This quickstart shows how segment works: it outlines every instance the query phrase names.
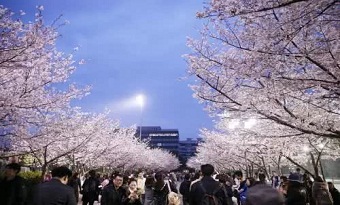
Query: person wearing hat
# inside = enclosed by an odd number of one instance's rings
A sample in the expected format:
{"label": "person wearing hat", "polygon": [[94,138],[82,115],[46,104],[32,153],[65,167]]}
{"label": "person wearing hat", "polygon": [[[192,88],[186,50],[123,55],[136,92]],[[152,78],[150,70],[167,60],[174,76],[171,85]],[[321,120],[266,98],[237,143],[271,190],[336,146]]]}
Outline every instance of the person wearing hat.
{"label": "person wearing hat", "polygon": [[22,177],[18,176],[18,174],[21,170],[21,166],[17,163],[10,163],[5,166],[4,178],[0,183],[0,204],[3,205],[23,205],[25,204],[26,196],[26,192],[25,181]]}
{"label": "person wearing hat", "polygon": [[286,199],[286,205],[306,205],[307,203],[307,192],[305,187],[303,186],[300,175],[297,173],[293,173],[289,175],[288,180],[288,185]]}

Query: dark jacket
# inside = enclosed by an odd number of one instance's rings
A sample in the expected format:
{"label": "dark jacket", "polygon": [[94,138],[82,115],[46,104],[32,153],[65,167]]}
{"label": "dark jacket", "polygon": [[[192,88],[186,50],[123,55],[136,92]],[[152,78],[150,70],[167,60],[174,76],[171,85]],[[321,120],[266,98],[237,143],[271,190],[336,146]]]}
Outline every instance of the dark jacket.
{"label": "dark jacket", "polygon": [[74,177],[70,178],[67,185],[71,187],[72,188],[73,188],[77,203],[79,200],[79,192],[81,189],[81,183],[79,178],[72,178]]}
{"label": "dark jacket", "polygon": [[333,204],[336,205],[340,205],[340,193],[335,187],[331,190],[330,191],[333,201]]}
{"label": "dark jacket", "polygon": [[312,188],[312,195],[316,205],[333,205],[333,203],[331,195],[328,189],[328,187],[327,182],[314,182]]}
{"label": "dark jacket", "polygon": [[113,184],[110,184],[106,186],[105,187],[102,192],[101,203],[101,205],[122,205],[123,203],[123,201],[126,197],[126,191],[124,188],[120,187],[117,189],[116,190]]}
{"label": "dark jacket", "polygon": [[82,192],[83,196],[82,200],[86,202],[92,202],[98,200],[99,192],[100,194],[100,189],[99,187],[100,183],[98,179],[97,178],[89,177],[89,178],[85,180],[83,185],[82,188]]}
{"label": "dark jacket", "polygon": [[300,182],[292,182],[290,181],[288,185],[288,187],[286,199],[286,205],[306,205],[307,203],[307,191]]}
{"label": "dark jacket", "polygon": [[126,196],[123,200],[123,205],[142,205],[140,196],[139,194],[139,198],[135,200],[131,200],[129,197],[129,195],[132,193],[128,190],[126,193]]}
{"label": "dark jacket", "polygon": [[74,190],[70,187],[64,184],[59,180],[54,178],[49,181],[38,185],[36,186],[34,197],[34,205],[47,205],[51,204],[56,205],[76,205],[76,199],[74,194]]}
{"label": "dark jacket", "polygon": [[5,179],[0,182],[0,204],[3,205],[22,205],[25,203],[26,197],[26,193],[25,180],[19,176],[17,176],[12,180],[8,181]]}
{"label": "dark jacket", "polygon": [[191,181],[187,180],[184,180],[181,184],[179,188],[179,191],[180,193],[183,197],[183,202],[189,202],[189,198],[190,188]]}
{"label": "dark jacket", "polygon": [[172,183],[169,179],[169,185],[171,190],[169,190],[168,186],[166,181],[156,182],[154,186],[153,193],[153,201],[154,205],[166,205],[167,203],[167,195],[168,195],[170,191],[175,192],[177,193],[178,192],[174,183]]}
{"label": "dark jacket", "polygon": [[151,187],[145,187],[145,194],[144,205],[153,205],[154,198],[152,197],[154,197],[153,194],[153,188]]}
{"label": "dark jacket", "polygon": [[220,200],[223,205],[228,204],[227,195],[223,185],[221,187],[221,183],[214,180],[212,177],[208,176],[204,176],[201,180],[193,184],[190,191],[189,198],[189,204],[192,205],[198,205],[202,204],[202,201],[204,196],[204,192],[201,187],[200,182],[203,186],[207,192],[207,194],[212,194],[212,192],[220,187],[215,196]]}

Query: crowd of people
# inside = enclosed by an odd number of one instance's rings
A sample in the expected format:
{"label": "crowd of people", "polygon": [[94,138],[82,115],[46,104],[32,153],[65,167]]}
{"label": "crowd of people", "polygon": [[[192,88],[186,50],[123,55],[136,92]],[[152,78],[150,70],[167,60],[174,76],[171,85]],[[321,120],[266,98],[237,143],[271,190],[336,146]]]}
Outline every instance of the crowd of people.
{"label": "crowd of people", "polygon": [[264,173],[259,173],[256,178],[250,177],[244,178],[242,171],[236,171],[232,173],[220,174],[216,173],[213,166],[209,164],[202,165],[200,171],[196,173],[167,173],[163,172],[131,174],[127,176],[117,172],[112,173],[111,176],[97,174],[95,170],[89,171],[82,180],[79,173],[73,173],[69,168],[62,166],[54,168],[51,172],[51,177],[45,178],[44,182],[40,183],[33,188],[31,200],[27,200],[27,192],[24,179],[19,176],[20,166],[17,162],[6,165],[4,176],[0,183],[0,205],[75,205],[79,203],[86,205],[93,205],[96,201],[102,205],[220,205],[340,205],[340,194],[332,182],[325,182],[319,175],[313,180],[306,174],[301,174],[299,169],[287,176],[280,176],[274,171],[269,180]]}

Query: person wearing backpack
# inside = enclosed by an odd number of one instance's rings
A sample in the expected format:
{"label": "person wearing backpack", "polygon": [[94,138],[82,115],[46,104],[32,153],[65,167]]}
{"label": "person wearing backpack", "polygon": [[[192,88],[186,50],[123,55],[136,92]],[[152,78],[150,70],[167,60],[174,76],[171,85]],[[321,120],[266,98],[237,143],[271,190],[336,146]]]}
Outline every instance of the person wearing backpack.
{"label": "person wearing backpack", "polygon": [[222,184],[214,179],[213,179],[212,175],[214,172],[214,167],[210,164],[206,164],[201,166],[201,171],[203,176],[201,180],[193,184],[190,191],[189,196],[189,204],[192,205],[226,205],[228,204],[227,195],[225,188]]}
{"label": "person wearing backpack", "polygon": [[90,177],[85,180],[83,186],[82,185],[82,190],[83,198],[82,196],[83,205],[88,205],[86,204],[93,205],[94,203],[94,201],[98,200],[100,189],[99,187],[100,183],[98,178],[96,178],[96,173],[94,170],[90,170],[89,173]]}

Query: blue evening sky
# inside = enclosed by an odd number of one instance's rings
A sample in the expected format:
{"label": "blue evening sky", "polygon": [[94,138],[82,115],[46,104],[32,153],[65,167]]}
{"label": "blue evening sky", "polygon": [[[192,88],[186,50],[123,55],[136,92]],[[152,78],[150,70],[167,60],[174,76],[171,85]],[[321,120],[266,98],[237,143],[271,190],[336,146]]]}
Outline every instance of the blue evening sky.
{"label": "blue evening sky", "polygon": [[[68,19],[69,24],[60,28],[59,32],[62,36],[57,42],[57,46],[60,52],[71,53],[76,46],[80,48],[75,54],[75,60],[85,59],[86,63],[79,66],[76,72],[72,76],[70,80],[80,85],[92,85],[91,94],[73,104],[82,107],[84,111],[93,112],[104,112],[106,108],[111,110],[111,117],[120,120],[122,126],[138,125],[141,123],[145,126],[158,126],[169,129],[179,129],[180,137],[184,139],[189,137],[196,138],[201,127],[212,128],[212,120],[203,109],[203,105],[199,104],[197,100],[192,97],[193,92],[188,86],[194,79],[180,79],[186,76],[186,63],[182,55],[190,52],[186,45],[186,36],[197,37],[203,22],[195,18],[195,13],[203,8],[203,0],[66,0],[0,0],[1,4],[18,14],[21,9],[27,14],[21,18],[26,21],[33,21],[37,5],[44,5],[43,13],[46,24],[51,24],[59,15],[63,15],[61,22]],[[138,93],[142,93],[147,97],[142,113],[139,108],[134,102],[134,98]]]}

